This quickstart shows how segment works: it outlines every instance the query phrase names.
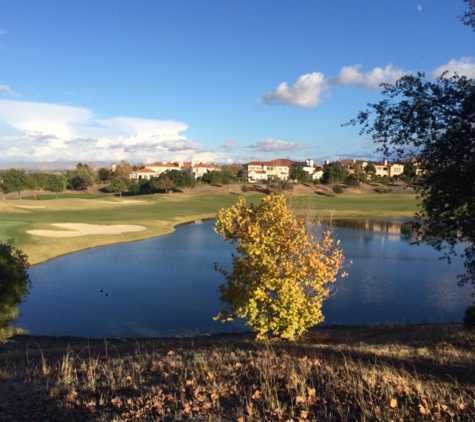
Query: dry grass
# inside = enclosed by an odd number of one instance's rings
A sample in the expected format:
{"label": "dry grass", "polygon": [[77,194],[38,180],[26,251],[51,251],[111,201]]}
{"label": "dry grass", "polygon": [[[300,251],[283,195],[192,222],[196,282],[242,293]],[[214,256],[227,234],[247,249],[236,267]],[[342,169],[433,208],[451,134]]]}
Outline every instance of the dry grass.
{"label": "dry grass", "polygon": [[475,344],[465,336],[458,325],[443,325],[352,328],[317,328],[296,343],[254,342],[249,334],[148,340],[98,340],[19,337],[0,350],[0,421],[86,421],[375,421],[399,421],[430,420],[475,421]]}

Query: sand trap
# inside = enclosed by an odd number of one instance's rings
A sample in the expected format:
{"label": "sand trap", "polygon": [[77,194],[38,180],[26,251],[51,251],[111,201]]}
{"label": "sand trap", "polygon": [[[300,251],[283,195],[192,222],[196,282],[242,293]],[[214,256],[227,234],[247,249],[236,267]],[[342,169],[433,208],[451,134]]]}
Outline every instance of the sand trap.
{"label": "sand trap", "polygon": [[130,232],[136,232],[146,230],[146,227],[138,225],[98,225],[79,223],[65,223],[61,224],[52,224],[52,226],[67,229],[66,231],[52,230],[28,230],[27,233],[32,235],[48,237],[76,237],[88,235],[99,235],[97,234],[115,235]]}
{"label": "sand trap", "polygon": [[16,205],[16,207],[28,209],[35,209],[42,208],[46,208],[46,206],[32,206],[20,205]]}

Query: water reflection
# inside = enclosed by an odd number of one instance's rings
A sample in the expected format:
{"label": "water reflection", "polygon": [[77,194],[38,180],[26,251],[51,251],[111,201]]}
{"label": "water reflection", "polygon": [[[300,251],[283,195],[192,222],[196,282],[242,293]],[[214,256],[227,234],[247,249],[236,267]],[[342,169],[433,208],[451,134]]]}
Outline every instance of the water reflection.
{"label": "water reflection", "polygon": [[[20,310],[22,314],[17,324],[35,334],[54,335],[77,335],[93,337],[121,336],[126,337],[141,337],[190,334],[242,330],[244,323],[222,324],[213,320],[221,306],[217,289],[224,280],[221,274],[213,270],[214,261],[224,268],[230,269],[233,246],[225,242],[213,230],[213,221],[178,227],[175,233],[160,238],[99,248],[61,257],[30,269],[33,288]],[[348,270],[350,276],[337,281],[334,286],[334,296],[324,302],[323,309],[327,324],[357,324],[443,322],[461,321],[464,309],[471,303],[469,287],[458,288],[455,275],[463,271],[462,262],[456,260],[450,265],[438,259],[440,255],[427,245],[411,246],[409,240],[397,230],[404,221],[387,221],[351,220],[352,229],[341,224],[334,230],[348,260],[355,262]],[[377,229],[371,231],[361,230],[361,227]]]}
{"label": "water reflection", "polygon": [[398,235],[402,233],[408,233],[410,228],[408,220],[404,219],[389,219],[385,220],[371,219],[361,219],[337,219],[335,222],[338,227],[360,230],[378,232],[383,232]]}

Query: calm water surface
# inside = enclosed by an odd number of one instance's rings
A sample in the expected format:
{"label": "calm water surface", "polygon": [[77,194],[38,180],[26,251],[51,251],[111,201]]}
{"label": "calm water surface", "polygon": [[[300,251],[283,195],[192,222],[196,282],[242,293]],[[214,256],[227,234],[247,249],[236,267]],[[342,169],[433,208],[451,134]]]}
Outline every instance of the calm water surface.
{"label": "calm water surface", "polygon": [[[223,276],[212,269],[214,262],[230,270],[233,247],[213,231],[213,221],[179,226],[175,233],[160,238],[93,249],[58,258],[29,269],[33,288],[20,309],[22,314],[16,325],[40,335],[74,335],[92,337],[142,337],[192,334],[242,330],[244,326],[242,321],[224,324],[212,320],[221,307],[217,287],[224,282]],[[348,260],[355,262],[348,270],[350,276],[335,282],[332,297],[324,303],[325,324],[370,324],[387,323],[460,322],[466,307],[471,304],[469,288],[458,288],[454,275],[463,271],[462,262],[455,262],[451,265],[438,259],[439,255],[429,246],[412,246],[400,233],[400,223],[365,220],[359,227],[378,231],[338,228],[336,234]]]}

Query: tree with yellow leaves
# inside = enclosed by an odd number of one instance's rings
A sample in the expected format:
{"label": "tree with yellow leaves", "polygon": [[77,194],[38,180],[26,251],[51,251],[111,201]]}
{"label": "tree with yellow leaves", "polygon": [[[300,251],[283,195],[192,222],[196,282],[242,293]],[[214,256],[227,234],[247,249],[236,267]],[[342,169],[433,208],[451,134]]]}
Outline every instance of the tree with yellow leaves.
{"label": "tree with yellow leaves", "polygon": [[321,240],[309,234],[306,223],[303,219],[299,219],[289,210],[284,195],[271,195],[264,197],[259,205],[246,205],[246,200],[241,197],[235,206],[219,211],[214,230],[236,245],[237,256],[233,254],[233,272],[228,272],[215,264],[215,268],[225,276],[227,283],[220,286],[221,301],[228,304],[215,318],[224,322],[239,318],[245,318],[248,324],[257,334],[258,339],[264,338],[269,333],[279,338],[291,340],[307,331],[310,327],[323,321],[324,317],[321,310],[323,300],[328,297],[330,291],[329,284],[335,282],[344,260],[343,252],[332,238],[330,230],[321,232]]}

